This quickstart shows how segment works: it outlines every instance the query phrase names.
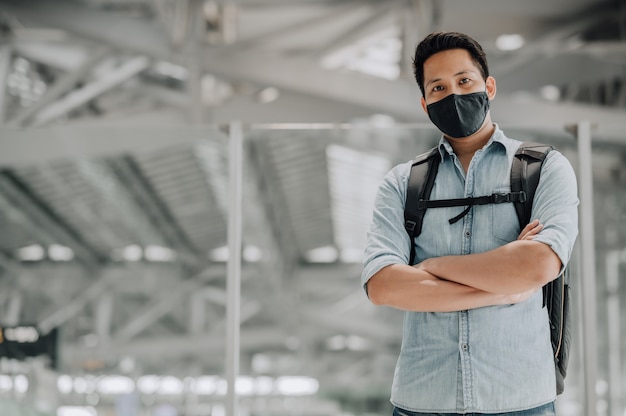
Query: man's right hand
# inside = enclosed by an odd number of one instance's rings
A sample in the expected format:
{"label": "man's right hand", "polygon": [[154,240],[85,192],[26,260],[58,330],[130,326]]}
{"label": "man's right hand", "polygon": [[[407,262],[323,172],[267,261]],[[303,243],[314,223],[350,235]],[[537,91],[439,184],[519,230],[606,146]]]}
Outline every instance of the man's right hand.
{"label": "man's right hand", "polygon": [[543,224],[541,224],[537,218],[531,222],[522,230],[517,239],[518,240],[532,240],[543,228]]}

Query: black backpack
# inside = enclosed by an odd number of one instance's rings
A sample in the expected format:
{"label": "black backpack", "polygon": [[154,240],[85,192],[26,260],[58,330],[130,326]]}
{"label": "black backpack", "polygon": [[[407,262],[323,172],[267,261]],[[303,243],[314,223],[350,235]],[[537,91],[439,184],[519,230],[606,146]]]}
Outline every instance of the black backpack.
{"label": "black backpack", "polygon": [[[464,211],[449,220],[451,225],[466,215],[473,205],[479,205],[505,203],[514,203],[521,230],[530,222],[531,212],[535,192],[538,185],[542,166],[547,154],[554,149],[550,146],[536,143],[524,142],[516,152],[511,169],[511,193],[495,193],[489,196],[440,200],[429,200],[441,158],[437,147],[415,158],[412,165],[407,191],[404,214],[406,230],[410,238],[411,250],[409,265],[413,265],[415,260],[415,238],[420,235],[426,208],[435,208],[461,206],[466,207]],[[543,287],[543,305],[548,311],[551,333],[551,340],[555,361],[557,395],[564,391],[564,380],[567,370],[571,335],[570,330],[571,323],[569,302],[570,297],[569,274],[567,268],[560,276]]]}

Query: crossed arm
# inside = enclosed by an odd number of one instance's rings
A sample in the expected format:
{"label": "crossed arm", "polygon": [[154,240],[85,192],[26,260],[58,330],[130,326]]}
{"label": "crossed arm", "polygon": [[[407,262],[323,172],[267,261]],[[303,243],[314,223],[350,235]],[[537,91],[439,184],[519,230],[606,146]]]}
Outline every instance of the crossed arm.
{"label": "crossed arm", "polygon": [[456,256],[446,256],[428,259],[414,266],[395,264],[383,268],[367,282],[368,295],[374,304],[391,306],[403,310],[427,312],[444,312],[464,310],[486,306],[518,303],[527,299],[546,283],[557,277],[561,266],[560,259],[548,245],[533,240],[534,236],[542,230],[542,225],[536,220],[526,226],[515,241],[490,251],[482,253]]}

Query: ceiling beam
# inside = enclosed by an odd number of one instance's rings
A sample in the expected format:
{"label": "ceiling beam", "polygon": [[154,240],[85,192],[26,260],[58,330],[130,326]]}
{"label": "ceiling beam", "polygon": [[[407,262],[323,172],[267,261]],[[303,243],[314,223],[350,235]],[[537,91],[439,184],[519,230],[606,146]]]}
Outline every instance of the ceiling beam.
{"label": "ceiling beam", "polygon": [[384,26],[380,23],[389,17],[389,12],[394,7],[395,2],[392,1],[388,2],[382,2],[376,5],[363,17],[358,22],[354,22],[352,25],[337,36],[327,41],[327,43],[313,53],[312,57],[317,60],[322,58],[327,55],[342,48],[349,46],[372,34],[375,30],[379,30]]}
{"label": "ceiling beam", "polygon": [[92,69],[104,59],[112,53],[108,48],[102,48],[89,58],[77,68],[73,68],[59,79],[47,89],[43,96],[39,98],[36,102],[25,108],[6,124],[10,126],[22,126],[28,123],[32,117],[45,107],[60,99],[60,97],[74,89],[77,83],[85,78],[89,74]]}
{"label": "ceiling beam", "polygon": [[53,69],[68,72],[74,71],[79,68],[88,60],[89,52],[85,48],[71,43],[51,42],[40,39],[35,41],[31,40],[23,40],[19,38],[13,40],[13,45],[16,54],[31,61],[48,66]]}
{"label": "ceiling beam", "polygon": [[188,30],[190,16],[189,9],[190,0],[180,0],[176,1],[164,0],[154,0],[154,6],[163,24],[170,35],[171,41],[174,46],[180,46],[184,43]]}
{"label": "ceiling beam", "polygon": [[[111,158],[107,161],[107,165],[114,170],[131,194],[139,209],[156,232],[161,234],[167,245],[175,249],[178,257],[186,266],[197,270],[203,262],[204,256],[200,252],[189,240],[184,232],[180,227],[166,205],[157,195],[151,184],[144,176],[134,159],[128,155],[120,158]],[[130,214],[129,219],[138,217]]]}
{"label": "ceiling beam", "polygon": [[0,174],[0,203],[7,209],[12,210],[15,217],[23,227],[32,231],[33,235],[42,236],[45,244],[62,244],[71,248],[76,255],[77,261],[82,264],[89,270],[97,270],[107,259],[90,247],[77,232],[66,224],[17,177],[13,171],[3,170]]}
{"label": "ceiling beam", "polygon": [[145,213],[145,207],[138,204],[135,198],[134,189],[130,189],[127,185],[126,178],[119,178],[108,163],[104,163],[100,160],[93,160],[89,161],[81,160],[76,163],[79,176],[108,203],[109,211],[124,224],[134,242],[144,247],[150,244],[165,245],[165,240],[160,229],[153,224]]}
{"label": "ceiling beam", "polygon": [[[9,275],[10,279],[14,280],[18,278],[22,274],[24,270],[20,262],[15,259],[7,254],[0,250],[0,267],[6,270]],[[2,200],[0,194],[0,199],[4,203],[9,202],[5,200]]]}
{"label": "ceiling beam", "polygon": [[120,280],[121,273],[113,273],[105,269],[83,290],[77,295],[72,298],[69,302],[65,302],[61,305],[55,305],[55,310],[49,311],[42,315],[37,324],[41,333],[46,334],[55,328],[63,324],[79,314],[89,302],[95,300],[109,289],[116,282]]}
{"label": "ceiling beam", "polygon": [[174,308],[180,304],[182,297],[201,288],[209,281],[225,276],[225,269],[221,266],[211,266],[177,286],[176,290],[163,293],[158,298],[153,300],[146,308],[113,334],[112,338],[114,344],[118,344],[124,343],[133,338],[159,319],[170,312]]}
{"label": "ceiling beam", "polygon": [[41,164],[66,159],[80,160],[104,156],[118,156],[123,153],[133,154],[156,151],[172,146],[194,145],[204,140],[223,140],[224,134],[218,130],[219,126],[202,126],[194,127],[179,125],[180,126],[142,127],[123,126],[119,127],[69,126],[49,127],[45,129],[32,129],[0,128],[0,167],[6,167]]}
{"label": "ceiling beam", "polygon": [[21,316],[23,305],[23,294],[18,290],[16,289],[10,292],[5,310],[1,319],[1,324],[5,326],[15,326],[21,324]]}
{"label": "ceiling beam", "polygon": [[436,17],[435,0],[405,0],[397,5],[394,11],[401,31],[400,38],[402,45],[399,64],[401,77],[413,79],[412,60],[418,42],[428,34],[433,31],[436,25]]}
{"label": "ceiling beam", "polygon": [[346,15],[354,13],[355,7],[354,3],[349,2],[340,6],[335,3],[327,5],[330,7],[327,13],[316,16],[281,27],[248,39],[244,39],[233,44],[225,46],[229,51],[237,53],[248,50],[254,47],[260,46],[275,39],[287,38],[296,33],[312,29],[323,23],[327,23],[328,21],[342,18]]}
{"label": "ceiling beam", "polygon": [[263,264],[272,265],[271,270],[268,270],[274,284],[281,285],[294,270],[298,257],[293,230],[284,227],[283,221],[287,214],[286,202],[277,188],[277,182],[267,177],[268,168],[266,159],[262,153],[261,146],[253,140],[248,140],[245,148],[247,184],[245,197],[249,201],[258,201],[258,204],[244,203],[247,214],[246,218],[252,217],[256,219],[254,228],[257,232],[253,238],[260,240],[265,250]]}
{"label": "ceiling beam", "polygon": [[[354,73],[345,73],[338,71],[326,71],[314,65],[307,59],[280,56],[254,50],[241,54],[228,53],[213,47],[206,47],[199,58],[203,69],[226,79],[245,80],[262,85],[272,85],[277,87],[371,108],[373,112],[387,113],[402,120],[428,121],[419,104],[420,90],[414,82],[406,80],[388,81]],[[58,27],[106,44],[157,58],[185,64],[184,56],[170,47],[166,37],[151,21],[134,19],[119,14],[89,10],[74,3],[59,1],[52,5],[46,2],[35,2],[22,7],[12,4],[11,9],[20,16],[26,16],[31,20]],[[521,101],[512,96],[500,93],[494,103],[500,117],[494,119],[503,124],[509,123],[538,128],[559,128],[579,120],[589,120],[596,125],[595,136],[623,142],[623,130],[626,123],[626,111],[611,111],[593,106],[543,102],[531,99]]]}
{"label": "ceiling beam", "polygon": [[117,86],[138,74],[148,68],[151,62],[149,58],[145,56],[137,56],[128,60],[118,67],[110,71],[105,75],[84,86],[69,93],[62,98],[46,107],[36,114],[33,118],[33,126],[42,126],[54,120],[87,103],[102,94]]}
{"label": "ceiling beam", "polygon": [[[519,50],[507,54],[507,58],[494,65],[492,69],[493,73],[508,74],[514,75],[516,69],[526,64],[536,61],[542,56],[551,56],[555,54],[562,54],[567,51],[567,43],[573,36],[582,32],[592,26],[613,17],[615,13],[615,8],[613,4],[606,3],[600,7],[596,5],[568,19],[566,24],[557,26],[552,30],[530,41]],[[576,51],[577,45],[575,41],[569,49]]]}

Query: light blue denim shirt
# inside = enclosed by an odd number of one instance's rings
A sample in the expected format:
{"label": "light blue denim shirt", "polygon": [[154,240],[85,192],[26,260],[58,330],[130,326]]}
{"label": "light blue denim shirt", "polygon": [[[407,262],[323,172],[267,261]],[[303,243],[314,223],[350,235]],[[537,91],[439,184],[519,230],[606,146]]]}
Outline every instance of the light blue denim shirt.
{"label": "light blue denim shirt", "polygon": [[[555,371],[546,308],[542,308],[542,292],[538,291],[533,297],[519,304],[487,307],[448,313],[405,312],[403,339],[393,381],[391,401],[395,406],[412,411],[446,413],[482,412],[487,413],[517,411],[532,408],[555,400]],[[517,239],[520,229],[513,204],[474,206],[464,219],[450,226],[448,220],[461,212],[463,207],[427,209],[422,232],[416,239],[416,263],[431,257],[485,252]],[[493,192],[510,192],[510,169],[514,155],[521,142],[510,139],[496,126],[495,134],[484,147],[476,152],[466,173],[447,141],[442,138],[439,144],[442,160],[431,196],[432,200],[489,195]],[[544,163],[532,210],[532,218],[538,218],[544,227],[535,240],[549,245],[560,258],[564,266],[568,263],[577,233],[577,188],[575,175],[569,161],[559,151],[551,151]],[[410,242],[404,227],[403,212],[411,161],[393,168],[386,176],[377,194],[361,280],[363,285],[377,272],[388,265],[409,263]]]}

